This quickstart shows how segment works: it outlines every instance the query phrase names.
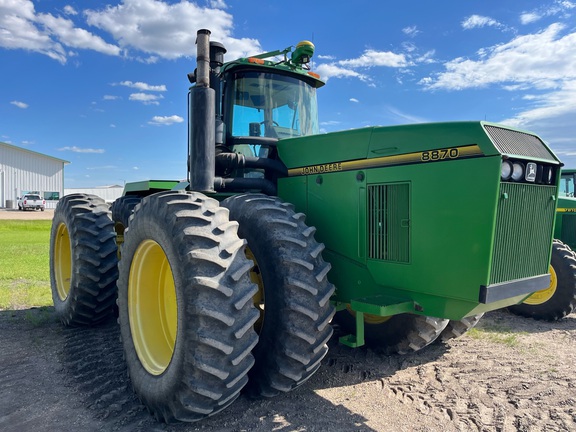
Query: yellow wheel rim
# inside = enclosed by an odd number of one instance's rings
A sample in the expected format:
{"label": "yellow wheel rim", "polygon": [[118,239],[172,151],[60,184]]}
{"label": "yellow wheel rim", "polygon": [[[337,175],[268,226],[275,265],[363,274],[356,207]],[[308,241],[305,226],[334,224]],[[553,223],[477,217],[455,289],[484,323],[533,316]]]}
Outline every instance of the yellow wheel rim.
{"label": "yellow wheel rim", "polygon": [[171,268],[165,253],[157,242],[150,240],[146,240],[140,244],[134,256],[130,270],[128,286],[128,309],[131,333],[137,354],[143,367],[152,375],[160,375],[167,369],[171,361],[174,350],[177,332],[177,304],[175,284]]}
{"label": "yellow wheel rim", "polygon": [[262,327],[263,322],[264,318],[264,310],[265,306],[264,297],[264,285],[261,273],[260,272],[257,261],[249,247],[246,247],[245,252],[246,257],[254,263],[254,265],[250,271],[250,278],[253,283],[257,284],[258,288],[258,292],[254,295],[253,300],[255,306],[260,313],[260,317],[257,321],[254,326],[258,333]]}
{"label": "yellow wheel rim", "polygon": [[[390,316],[381,316],[370,314],[366,314],[365,312],[364,317],[364,323],[374,325],[381,324],[387,321],[392,317]],[[349,304],[346,306],[347,310],[351,315],[356,316],[356,312],[352,310]]]}
{"label": "yellow wheel rim", "polygon": [[534,293],[523,302],[524,304],[533,305],[538,305],[543,304],[550,300],[556,292],[557,286],[557,276],[555,271],[552,265],[550,265],[549,270],[551,277],[551,281],[549,287]]}
{"label": "yellow wheel rim", "polygon": [[72,268],[71,249],[70,239],[68,229],[64,223],[60,223],[57,228],[54,246],[54,260],[53,265],[56,285],[56,289],[59,299],[62,301],[66,300],[70,292]]}

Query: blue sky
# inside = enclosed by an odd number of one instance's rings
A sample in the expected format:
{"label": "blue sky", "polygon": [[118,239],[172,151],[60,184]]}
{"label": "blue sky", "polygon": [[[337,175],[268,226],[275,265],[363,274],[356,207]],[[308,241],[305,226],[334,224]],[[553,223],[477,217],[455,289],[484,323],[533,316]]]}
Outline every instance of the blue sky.
{"label": "blue sky", "polygon": [[576,167],[576,1],[510,1],[478,0],[378,2],[370,1],[334,2],[238,0],[190,1],[128,0],[0,0],[0,141],[70,161],[65,170],[65,188],[94,187],[147,179],[181,179],[186,177],[187,115],[186,101],[189,84],[186,75],[194,70],[196,30],[210,28],[213,39],[224,43],[228,50],[225,60],[296,45],[300,40],[312,40],[317,47],[313,67],[328,83],[318,91],[321,127],[326,132],[369,126],[458,120],[485,120],[499,122],[535,132],[548,142],[567,167]]}

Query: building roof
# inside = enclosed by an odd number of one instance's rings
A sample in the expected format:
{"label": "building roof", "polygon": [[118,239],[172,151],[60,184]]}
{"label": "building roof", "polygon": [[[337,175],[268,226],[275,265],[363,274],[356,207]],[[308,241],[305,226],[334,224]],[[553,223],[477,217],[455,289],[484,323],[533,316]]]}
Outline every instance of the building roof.
{"label": "building roof", "polygon": [[33,151],[20,147],[10,144],[2,142],[0,142],[0,146],[4,146],[13,149],[28,153],[34,154],[40,156],[56,160],[65,164],[70,164],[70,162],[69,161],[58,158],[41,153]]}

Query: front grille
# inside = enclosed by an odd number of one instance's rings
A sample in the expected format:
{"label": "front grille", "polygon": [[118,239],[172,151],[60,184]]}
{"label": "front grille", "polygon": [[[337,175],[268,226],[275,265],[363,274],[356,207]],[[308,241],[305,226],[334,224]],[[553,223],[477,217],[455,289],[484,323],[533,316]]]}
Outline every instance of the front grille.
{"label": "front grille", "polygon": [[367,191],[368,213],[368,257],[372,259],[405,263],[409,262],[410,216],[410,183],[397,183],[368,186]]}
{"label": "front grille", "polygon": [[553,155],[546,147],[542,141],[536,136],[525,133],[494,126],[484,125],[485,129],[496,147],[502,154],[522,156],[533,158],[537,158],[553,162],[557,162]]}
{"label": "front grille", "polygon": [[494,284],[548,273],[549,261],[549,253],[551,246],[551,235],[554,221],[556,202],[552,199],[557,189],[553,186],[548,186],[514,183],[502,183],[497,215],[497,221],[490,280],[490,284]]}
{"label": "front grille", "polygon": [[576,249],[576,213],[567,213],[562,215],[562,220],[561,241],[569,245],[572,249]]}

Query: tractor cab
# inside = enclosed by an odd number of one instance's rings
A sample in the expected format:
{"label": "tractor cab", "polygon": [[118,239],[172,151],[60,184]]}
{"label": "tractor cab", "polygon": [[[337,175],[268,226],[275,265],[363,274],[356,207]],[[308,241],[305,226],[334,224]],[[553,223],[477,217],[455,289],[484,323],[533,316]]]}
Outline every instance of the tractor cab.
{"label": "tractor cab", "polygon": [[[295,46],[224,63],[223,59],[226,49],[219,42],[209,42],[209,55],[203,54],[204,62],[209,58],[209,67],[205,67],[204,74],[198,69],[187,77],[195,86],[191,88],[189,157],[191,189],[207,191],[213,182],[215,191],[220,192],[250,190],[276,195],[276,180],[287,175],[286,167],[278,158],[276,143],[282,139],[308,136],[319,134],[318,108],[315,90],[325,84],[316,73],[310,71],[309,66],[315,47],[310,41],[302,41]],[[203,175],[214,157],[215,177]],[[209,87],[214,93],[214,99],[198,95],[203,92],[202,87]],[[212,128],[215,134],[209,137]],[[197,172],[199,180],[194,179]],[[202,100],[194,101],[197,96]]]}
{"label": "tractor cab", "polygon": [[216,135],[217,146],[222,145],[228,150],[248,156],[269,157],[274,153],[271,149],[279,139],[307,136],[319,133],[318,111],[316,89],[324,85],[318,74],[310,71],[308,66],[314,51],[314,45],[308,41],[302,41],[297,46],[262,54],[247,58],[242,58],[223,64],[219,69],[217,59],[224,48],[216,42],[211,42],[211,68],[218,74],[212,75],[211,85],[217,92],[221,92],[215,104],[222,104],[216,107],[217,124],[221,122],[222,131]]}

